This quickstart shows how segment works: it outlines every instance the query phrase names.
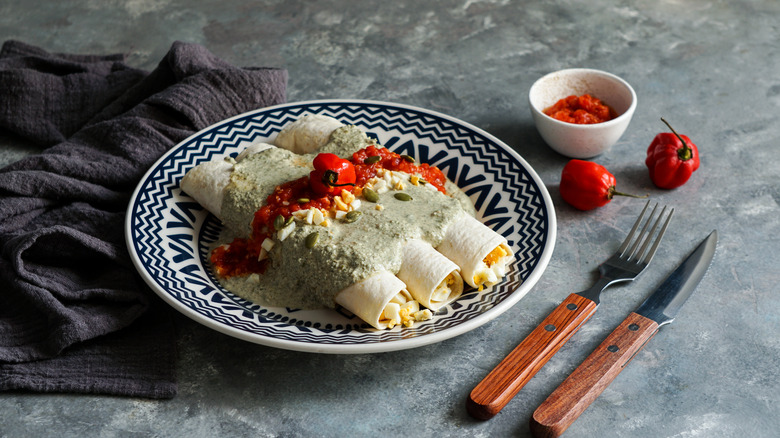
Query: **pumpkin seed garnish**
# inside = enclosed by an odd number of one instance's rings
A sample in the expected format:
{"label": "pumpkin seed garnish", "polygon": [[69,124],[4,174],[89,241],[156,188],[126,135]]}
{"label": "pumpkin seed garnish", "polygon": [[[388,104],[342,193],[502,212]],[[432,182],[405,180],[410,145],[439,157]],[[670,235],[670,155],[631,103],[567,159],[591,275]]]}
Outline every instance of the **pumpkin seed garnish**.
{"label": "pumpkin seed garnish", "polygon": [[370,156],[365,159],[364,158],[364,163],[367,164],[373,164],[378,162],[379,160],[380,162],[381,157],[377,155],[373,156]]}
{"label": "pumpkin seed garnish", "polygon": [[349,212],[345,215],[345,222],[347,223],[351,223],[356,221],[361,217],[362,213],[362,212],[354,210]]}
{"label": "pumpkin seed garnish", "polygon": [[285,223],[285,219],[283,215],[280,214],[275,217],[273,225],[275,230],[280,230],[284,227]]}
{"label": "pumpkin seed garnish", "polygon": [[285,222],[283,229],[284,228],[285,228],[289,226],[289,225],[293,223],[294,219],[295,219],[294,216],[290,216]]}
{"label": "pumpkin seed garnish", "polygon": [[305,203],[310,202],[310,199],[308,198],[299,198],[298,197],[297,202],[302,204]]}
{"label": "pumpkin seed garnish", "polygon": [[415,162],[415,159],[412,157],[408,155],[401,155],[401,158],[408,162],[413,163]]}
{"label": "pumpkin seed garnish", "polygon": [[368,188],[363,188],[362,192],[363,196],[367,201],[375,203],[379,201],[379,196],[377,192],[372,189]]}
{"label": "pumpkin seed garnish", "polygon": [[305,244],[306,248],[310,249],[317,245],[319,237],[319,233],[317,232],[313,232],[306,236],[305,240]]}
{"label": "pumpkin seed garnish", "polygon": [[395,194],[394,195],[394,196],[397,200],[402,201],[411,201],[412,199],[412,197],[406,193],[400,192]]}

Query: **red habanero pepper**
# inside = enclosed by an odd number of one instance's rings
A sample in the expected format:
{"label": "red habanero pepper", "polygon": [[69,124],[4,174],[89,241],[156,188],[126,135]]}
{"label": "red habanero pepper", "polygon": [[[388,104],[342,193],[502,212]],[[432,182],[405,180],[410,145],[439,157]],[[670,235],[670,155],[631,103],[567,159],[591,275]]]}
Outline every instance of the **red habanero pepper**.
{"label": "red habanero pepper", "polygon": [[563,200],[579,210],[589,210],[606,205],[615,195],[635,197],[642,197],[616,191],[616,179],[606,168],[594,162],[572,159],[563,168],[559,189]]}
{"label": "red habanero pepper", "polygon": [[321,195],[336,195],[340,194],[342,190],[352,191],[356,181],[356,174],[354,166],[350,161],[341,158],[334,154],[328,153],[319,153],[313,161],[314,170],[310,173],[310,185],[313,191]]}
{"label": "red habanero pepper", "polygon": [[652,181],[657,187],[665,189],[672,189],[680,186],[687,182],[693,172],[697,170],[700,164],[698,148],[687,136],[678,134],[667,121],[662,118],[660,119],[671,129],[673,133],[661,133],[657,134],[647,149],[647,157],[645,163],[649,170],[649,174]]}

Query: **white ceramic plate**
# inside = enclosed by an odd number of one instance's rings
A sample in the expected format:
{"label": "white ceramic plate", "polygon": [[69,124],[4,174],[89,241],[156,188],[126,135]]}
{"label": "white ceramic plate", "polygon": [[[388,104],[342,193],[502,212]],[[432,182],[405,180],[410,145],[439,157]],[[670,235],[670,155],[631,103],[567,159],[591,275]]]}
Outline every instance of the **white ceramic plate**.
{"label": "white ceramic plate", "polygon": [[[141,180],[130,202],[125,228],[127,242],[134,264],[148,285],[170,305],[196,321],[226,334],[255,343],[292,350],[328,353],[365,353],[391,351],[423,346],[462,334],[490,321],[518,302],[540,278],[552,255],[556,232],[556,219],[551,199],[538,175],[519,155],[501,141],[474,126],[436,112],[398,104],[370,101],[328,100],[286,104],[246,113],[218,123],[188,138],[159,159]],[[437,166],[472,198],[482,221],[507,238],[516,255],[504,282],[483,292],[469,291],[453,304],[435,314],[433,319],[408,328],[377,331],[353,316],[328,309],[307,311],[285,308],[267,308],[240,298],[222,288],[209,268],[207,247],[218,237],[221,227],[218,220],[180,190],[179,183],[184,174],[199,163],[236,154],[249,144],[273,138],[282,127],[303,115],[315,113],[332,116],[344,123],[360,126],[387,148]]]}

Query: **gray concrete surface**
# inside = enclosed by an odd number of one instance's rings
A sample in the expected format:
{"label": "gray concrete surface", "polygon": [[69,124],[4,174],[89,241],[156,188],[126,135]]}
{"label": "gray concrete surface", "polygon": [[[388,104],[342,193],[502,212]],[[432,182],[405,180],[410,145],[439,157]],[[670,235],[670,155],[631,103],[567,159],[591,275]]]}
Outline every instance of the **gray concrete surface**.
{"label": "gray concrete surface", "polygon": [[[538,172],[552,194],[558,217],[558,236],[552,261],[538,285],[511,310],[479,329],[432,346],[402,352],[366,355],[316,355],[279,350],[238,341],[180,317],[180,394],[170,401],[60,394],[0,393],[0,437],[148,437],[469,436],[474,437],[529,436],[528,421],[534,409],[663,278],[700,239],[717,227],[721,239],[715,263],[676,321],[659,333],[565,435],[571,437],[773,437],[780,429],[780,312],[778,256],[780,225],[780,3],[771,0],[557,1],[343,1],[72,0],[32,2],[0,1],[0,40],[17,39],[54,51],[88,53],[127,53],[131,64],[151,70],[176,39],[199,43],[230,62],[244,66],[280,66],[290,70],[288,101],[328,98],[354,98],[392,101],[441,111],[485,129],[516,149]],[[642,193],[677,208],[674,225],[650,270],[629,286],[609,290],[597,314],[499,415],[486,423],[471,419],[463,402],[473,386],[569,293],[589,287],[597,264],[615,249],[637,211],[638,201],[622,198],[588,214],[571,209],[558,195],[558,183],[565,158],[548,149],[535,130],[526,104],[528,88],[542,74],[566,67],[598,68],[618,74],[633,84],[640,102],[633,121],[617,146],[595,160],[612,170],[622,191]],[[663,130],[661,115],[696,142],[702,155],[701,167],[685,186],[669,192],[652,187],[644,164],[645,150],[655,134]],[[0,162],[8,163],[36,149],[1,137]]]}

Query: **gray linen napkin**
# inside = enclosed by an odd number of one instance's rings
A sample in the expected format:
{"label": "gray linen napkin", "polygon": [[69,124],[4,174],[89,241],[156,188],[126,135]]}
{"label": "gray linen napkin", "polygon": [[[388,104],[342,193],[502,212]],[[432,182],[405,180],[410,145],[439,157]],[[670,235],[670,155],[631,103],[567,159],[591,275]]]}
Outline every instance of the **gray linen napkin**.
{"label": "gray linen napkin", "polygon": [[47,147],[43,152],[27,157],[0,170],[0,390],[106,394],[169,399],[176,394],[175,365],[175,333],[171,310],[149,290],[134,270],[124,242],[123,225],[129,197],[145,171],[169,148],[201,129],[238,113],[285,102],[287,71],[278,69],[234,67],[198,45],[176,42],[152,73],[128,67],[122,55],[99,56],[56,54],[16,41],[7,41],[0,51],[0,132]]}

